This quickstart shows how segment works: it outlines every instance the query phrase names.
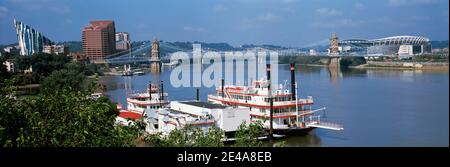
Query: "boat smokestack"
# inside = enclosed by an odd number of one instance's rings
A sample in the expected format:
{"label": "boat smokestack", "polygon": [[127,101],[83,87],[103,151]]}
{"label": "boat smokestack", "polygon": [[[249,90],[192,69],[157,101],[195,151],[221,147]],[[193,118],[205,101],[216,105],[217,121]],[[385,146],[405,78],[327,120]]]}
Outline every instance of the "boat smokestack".
{"label": "boat smokestack", "polygon": [[149,99],[151,102],[152,97],[151,96],[151,89],[152,85],[150,80],[148,86]]}
{"label": "boat smokestack", "polygon": [[295,80],[295,64],[293,63],[290,64],[291,80],[291,89],[292,99],[295,100],[296,100],[296,96],[295,83],[296,85]]}
{"label": "boat smokestack", "polygon": [[199,92],[199,88],[197,88],[196,91],[196,100],[199,101],[200,101]]}
{"label": "boat smokestack", "polygon": [[164,95],[163,97],[164,91],[163,81],[161,81],[161,96],[160,94],[161,98],[160,96],[160,101],[164,100]]}
{"label": "boat smokestack", "polygon": [[221,86],[222,98],[224,98],[224,79],[222,79],[221,82]]}
{"label": "boat smokestack", "polygon": [[271,86],[271,77],[270,72],[271,74],[271,68],[270,64],[266,64],[267,75],[268,85],[268,95],[270,106],[270,117],[269,121],[270,126],[269,133],[269,138],[271,142],[273,139],[273,100]]}

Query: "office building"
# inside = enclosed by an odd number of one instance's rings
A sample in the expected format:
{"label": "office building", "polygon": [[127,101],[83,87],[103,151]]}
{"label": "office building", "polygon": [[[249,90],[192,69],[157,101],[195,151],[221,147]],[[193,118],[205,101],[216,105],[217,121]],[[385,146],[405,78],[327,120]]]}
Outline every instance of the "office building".
{"label": "office building", "polygon": [[115,40],[115,26],[114,21],[108,20],[103,20],[101,21],[91,21],[89,26],[84,27],[82,31],[82,41],[83,51],[87,57],[91,60],[103,60],[106,56],[114,53],[116,49]]}
{"label": "office building", "polygon": [[33,54],[36,53],[42,52],[45,45],[51,45],[52,43],[50,40],[41,33],[37,31],[29,26],[19,21],[14,20],[14,23],[17,35],[18,40],[19,52],[20,55],[28,56]]}

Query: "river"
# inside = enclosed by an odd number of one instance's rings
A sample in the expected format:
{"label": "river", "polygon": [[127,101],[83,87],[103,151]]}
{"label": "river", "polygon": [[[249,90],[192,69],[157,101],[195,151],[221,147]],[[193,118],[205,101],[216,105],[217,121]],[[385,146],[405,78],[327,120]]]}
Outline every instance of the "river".
{"label": "river", "polygon": [[[326,67],[297,66],[296,80],[299,84],[299,97],[313,96],[315,101],[314,108],[327,107],[325,115],[327,119],[344,125],[345,131],[335,131],[320,129],[316,129],[306,136],[291,137],[284,139],[286,146],[297,146],[354,147],[365,146],[369,147],[382,146],[449,146],[449,71],[444,71],[361,69],[330,69]],[[126,104],[126,92],[131,90],[143,91],[150,80],[154,81],[159,80],[164,81],[164,91],[168,91],[170,100],[190,100],[195,99],[195,88],[176,88],[170,85],[170,70],[166,69],[160,74],[147,74],[139,76],[126,77],[118,76],[109,76],[101,77],[100,82],[107,86],[107,94],[112,101]],[[279,65],[279,81],[290,80],[290,74],[288,65]],[[201,100],[206,102],[207,94],[215,93],[213,87],[200,87]]]}

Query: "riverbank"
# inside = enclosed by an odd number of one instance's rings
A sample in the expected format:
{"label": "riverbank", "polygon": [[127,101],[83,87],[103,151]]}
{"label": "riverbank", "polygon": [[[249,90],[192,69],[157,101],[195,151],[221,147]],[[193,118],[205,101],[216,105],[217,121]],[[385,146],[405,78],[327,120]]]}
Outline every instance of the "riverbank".
{"label": "riverbank", "polygon": [[449,63],[447,62],[382,62],[368,61],[367,64],[360,65],[356,66],[349,66],[349,68],[362,69],[399,69],[401,70],[406,69],[410,69],[431,70],[449,70]]}
{"label": "riverbank", "polygon": [[[374,60],[367,60],[362,57],[342,57],[340,61],[340,66],[345,67],[357,69],[401,69],[399,70],[408,69],[435,70],[449,70],[449,66],[448,59],[440,57],[436,58],[436,56],[417,56],[416,60],[393,60],[390,58],[386,58]],[[310,66],[325,67],[329,64],[329,57],[325,56],[284,56],[279,58],[279,64],[287,64],[294,63],[298,65]]]}

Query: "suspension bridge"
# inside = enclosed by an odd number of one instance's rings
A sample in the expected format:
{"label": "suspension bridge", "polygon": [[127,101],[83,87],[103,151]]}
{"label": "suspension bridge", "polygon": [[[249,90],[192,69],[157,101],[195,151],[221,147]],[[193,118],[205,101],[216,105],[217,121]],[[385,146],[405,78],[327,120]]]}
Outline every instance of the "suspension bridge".
{"label": "suspension bridge", "polygon": [[[151,42],[143,42],[143,43],[137,46],[133,47],[129,50],[127,50],[115,53],[111,55],[106,56],[105,61],[105,63],[112,64],[122,64],[135,63],[150,62],[151,60]],[[161,54],[160,55],[160,59],[163,61],[170,59],[169,54],[170,53],[181,51],[184,52],[191,52],[191,50],[175,46],[169,43],[164,42],[160,42],[160,50],[164,50],[165,52]]]}

